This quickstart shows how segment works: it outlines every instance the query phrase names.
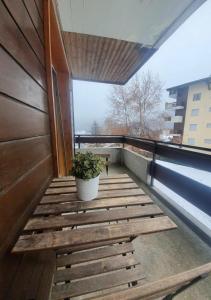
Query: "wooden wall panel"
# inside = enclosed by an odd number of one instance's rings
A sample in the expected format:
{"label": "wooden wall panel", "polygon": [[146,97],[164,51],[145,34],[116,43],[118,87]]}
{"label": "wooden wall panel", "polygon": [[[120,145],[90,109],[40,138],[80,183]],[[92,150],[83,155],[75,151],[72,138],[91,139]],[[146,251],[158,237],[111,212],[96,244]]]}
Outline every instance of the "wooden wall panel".
{"label": "wooden wall panel", "polygon": [[45,90],[46,88],[46,76],[45,71],[43,66],[24,37],[21,31],[18,27],[15,22],[11,17],[7,9],[4,4],[0,1],[0,42],[2,45],[25,69]]}
{"label": "wooden wall panel", "polygon": [[23,139],[18,140],[20,141],[15,141],[0,143],[0,154],[1,152],[0,161],[0,170],[3,170],[0,174],[0,191],[7,188],[26,172],[32,168],[38,163],[45,158],[51,154],[51,150],[50,137],[46,135],[44,136],[35,138]]}
{"label": "wooden wall panel", "polygon": [[31,169],[23,176],[12,185],[6,191],[1,193],[0,198],[0,210],[1,214],[0,231],[0,246],[1,244],[0,253],[4,251],[4,247],[11,245],[15,242],[15,237],[17,233],[17,227],[23,226],[26,220],[26,212],[31,205],[34,209],[35,202],[32,200],[36,198],[38,192],[43,184],[48,178],[52,171],[52,159],[50,155],[33,168]]}
{"label": "wooden wall panel", "polygon": [[[52,154],[50,136],[48,108],[48,103],[43,38],[43,20],[41,15],[43,15],[41,2],[19,0],[15,1],[0,0],[0,112],[0,259],[0,265],[10,247],[14,243],[18,233],[35,204],[38,202],[46,186],[53,174],[52,167]],[[10,261],[6,259],[6,264],[8,268],[7,273],[13,272]],[[0,271],[0,286],[4,277]]]}
{"label": "wooden wall panel", "polygon": [[38,10],[34,1],[30,0],[23,0],[26,8],[33,24],[38,34],[38,35],[42,42],[43,45],[44,43],[44,39],[43,24],[41,20],[39,19],[41,18],[39,14]]}
{"label": "wooden wall panel", "polygon": [[3,48],[0,48],[0,90],[1,92],[21,101],[37,108],[44,111],[47,111],[47,95],[45,91],[31,78]]}
{"label": "wooden wall panel", "polygon": [[0,94],[0,141],[9,141],[15,139],[19,139],[26,138],[34,136],[41,136],[49,134],[49,119],[48,114],[33,108],[25,105],[6,96]]}
{"label": "wooden wall panel", "polygon": [[42,62],[43,66],[45,66],[44,59],[44,48],[40,41],[39,37],[28,13],[22,1],[23,0],[17,0],[13,1],[9,0],[3,0],[3,1],[7,7],[7,8],[21,30],[24,36],[27,40],[34,52],[37,56],[40,61]]}

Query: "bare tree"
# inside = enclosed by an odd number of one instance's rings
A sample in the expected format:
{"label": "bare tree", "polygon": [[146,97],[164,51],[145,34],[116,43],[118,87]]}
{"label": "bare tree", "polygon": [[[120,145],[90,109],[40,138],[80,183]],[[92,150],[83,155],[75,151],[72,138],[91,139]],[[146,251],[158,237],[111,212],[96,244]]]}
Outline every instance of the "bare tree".
{"label": "bare tree", "polygon": [[158,76],[154,76],[150,71],[144,73],[140,79],[136,75],[131,83],[125,86],[114,86],[110,97],[109,98],[111,106],[111,110],[109,114],[109,119],[112,119],[113,124],[118,124],[127,129],[128,133],[139,136],[150,138],[154,137],[155,134],[161,126],[161,107],[162,85],[160,80]]}
{"label": "bare tree", "polygon": [[110,96],[109,95],[109,99],[111,110],[109,114],[110,118],[112,115],[112,123],[117,125],[117,127],[121,126],[129,131],[130,125],[130,111],[131,107],[130,102],[130,98],[128,92],[129,92],[127,87],[126,86],[122,86],[114,85]]}

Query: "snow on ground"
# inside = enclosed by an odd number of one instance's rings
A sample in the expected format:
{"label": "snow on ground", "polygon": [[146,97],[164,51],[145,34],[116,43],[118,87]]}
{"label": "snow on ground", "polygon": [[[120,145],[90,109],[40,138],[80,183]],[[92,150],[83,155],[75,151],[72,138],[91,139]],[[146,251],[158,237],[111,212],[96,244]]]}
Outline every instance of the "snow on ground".
{"label": "snow on ground", "polygon": [[[165,196],[167,196],[167,200],[181,212],[193,222],[202,230],[208,234],[211,238],[211,217],[202,211],[180,196],[155,179],[154,184],[155,189],[162,193]],[[156,163],[173,170],[178,173],[192,178],[192,179],[201,183],[207,186],[211,187],[211,172],[204,171],[181,165],[177,165],[173,163],[157,160],[156,159]]]}

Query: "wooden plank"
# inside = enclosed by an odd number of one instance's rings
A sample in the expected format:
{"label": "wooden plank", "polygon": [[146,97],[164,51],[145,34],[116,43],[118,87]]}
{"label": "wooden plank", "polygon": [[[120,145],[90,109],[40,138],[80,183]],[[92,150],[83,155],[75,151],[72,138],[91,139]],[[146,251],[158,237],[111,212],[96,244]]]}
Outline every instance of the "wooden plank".
{"label": "wooden plank", "polygon": [[[134,181],[129,177],[127,178],[121,178],[109,179],[111,178],[105,179],[101,179],[101,177],[99,183],[100,185],[105,184],[114,184],[118,183],[116,184],[123,183],[131,183]],[[62,187],[75,186],[76,184],[75,180],[71,181],[57,182],[52,182],[49,187],[51,188],[52,187]]]}
{"label": "wooden plank", "polygon": [[163,214],[162,210],[156,205],[151,205],[142,207],[138,207],[132,208],[134,207],[127,208],[115,209],[107,211],[100,211],[77,214],[79,213],[60,216],[56,216],[33,218],[29,219],[23,231],[30,231],[52,229],[59,229],[67,227],[100,223],[115,221],[126,220],[144,217],[155,216]]}
{"label": "wooden plank", "polygon": [[45,90],[46,88],[46,78],[45,71],[42,65],[35,54],[32,49],[27,42],[22,33],[14,21],[5,7],[1,1],[0,3],[0,42],[6,49],[26,70]]}
{"label": "wooden plank", "polygon": [[103,289],[109,288],[120,285],[124,284],[124,283],[136,281],[144,279],[143,271],[138,267],[134,269],[124,270],[115,271],[112,275],[108,273],[100,276],[78,280],[72,283],[54,286],[52,290],[52,300],[61,299],[68,297],[72,297],[89,293]]}
{"label": "wooden plank", "polygon": [[[130,183],[126,183],[112,184],[107,184],[99,185],[99,191],[116,190],[125,189],[129,189],[136,188],[139,186],[135,183],[134,182]],[[77,191],[76,186],[71,186],[73,187],[66,187],[50,188],[46,190],[45,194],[47,195],[64,194],[73,193]]]}
{"label": "wooden plank", "polygon": [[[7,187],[20,177],[26,172],[42,160],[51,153],[51,145],[49,136],[44,136],[35,138],[27,139],[23,139],[4,143],[4,142],[0,143],[0,154],[1,152],[0,161],[0,167],[1,173],[0,172],[1,191]],[[5,127],[2,128],[6,129]]]}
{"label": "wooden plank", "polygon": [[[48,111],[47,100],[47,95],[45,91],[37,84],[31,76],[29,76],[3,48],[0,48],[0,91],[5,94],[22,102],[39,109],[46,112]],[[12,1],[11,3],[16,3]]]}
{"label": "wooden plank", "polygon": [[128,243],[130,242],[130,238],[126,237],[127,238],[123,238],[111,240],[102,241],[98,242],[88,243],[83,245],[79,245],[71,246],[71,248],[67,247],[68,248],[62,248],[57,250],[56,253],[59,254],[64,254],[71,253],[77,251],[87,250],[95,248],[103,247],[105,246],[117,244]]}
{"label": "wooden plank", "polygon": [[[119,197],[136,196],[145,195],[145,194],[142,189],[138,188],[134,188],[136,189],[115,190],[103,191],[99,191],[96,199],[100,199],[114,197]],[[55,196],[57,195],[47,196],[47,195],[42,198],[40,204],[61,203],[75,201],[79,201],[79,200],[76,193],[72,193],[68,195],[61,195]]]}
{"label": "wooden plank", "polygon": [[23,1],[28,12],[32,22],[40,39],[42,43],[43,45],[44,43],[43,24],[42,20],[39,14],[38,10],[34,1],[28,0],[23,0]]}
{"label": "wooden plank", "polygon": [[25,7],[22,1],[22,0],[11,1],[9,0],[4,0],[4,2],[13,17],[30,45],[40,61],[45,67],[44,58],[44,49],[42,44],[39,38],[31,20]]}
{"label": "wooden plank", "polygon": [[43,0],[34,0],[37,8],[39,12],[39,14],[42,20],[43,20]]}
{"label": "wooden plank", "polygon": [[126,300],[142,299],[145,300],[156,299],[159,297],[165,296],[173,292],[180,287],[188,283],[194,279],[200,276],[205,276],[211,272],[211,263],[209,263],[198,267],[178,274],[172,276],[166,277],[156,281],[142,285],[141,287],[136,287],[122,291],[110,294],[103,296],[95,297],[92,299],[107,300],[113,300],[117,299]]}
{"label": "wooden plank", "polygon": [[53,214],[57,215],[62,213],[78,211],[91,210],[95,209],[119,207],[139,205],[151,204],[154,202],[148,197],[150,196],[143,195],[139,196],[132,196],[103,199],[88,201],[90,202],[81,201],[69,203],[54,204],[38,205],[35,210],[34,213],[35,216],[40,215],[46,215]]}
{"label": "wooden plank", "polygon": [[90,276],[96,275],[113,271],[121,269],[125,269],[127,267],[135,266],[139,264],[140,263],[136,260],[134,255],[130,254],[126,255],[128,256],[123,256],[121,255],[107,258],[103,259],[83,265],[76,266],[56,271],[54,277],[54,281],[55,283],[69,280],[73,280]]}
{"label": "wooden plank", "polygon": [[[100,175],[100,179],[114,179],[125,178],[129,178],[128,174],[113,174],[111,175]],[[61,177],[55,178],[51,181],[55,182],[63,182],[75,180],[75,177],[71,176],[64,176],[66,177]]]}
{"label": "wooden plank", "polygon": [[43,160],[33,168],[26,173],[8,189],[0,195],[0,204],[1,220],[0,243],[0,252],[3,251],[5,245],[8,245],[12,239],[13,243],[18,231],[22,228],[26,221],[26,213],[28,214],[32,209],[39,200],[40,194],[42,190],[43,185],[45,185],[47,180],[51,175],[52,169],[51,156],[49,156]]}
{"label": "wooden plank", "polygon": [[35,255],[33,254],[25,254],[22,259],[21,263],[16,273],[15,277],[7,295],[7,299],[13,300],[34,299],[39,300],[48,299],[51,291],[52,282],[55,269],[55,254],[52,250],[47,252],[43,252]]}
{"label": "wooden plank", "polygon": [[119,255],[129,253],[134,251],[134,248],[132,243],[126,243],[122,244],[119,244],[97,248],[91,249],[86,251],[82,251],[76,252],[66,255],[62,255],[58,257],[56,261],[56,265],[57,267],[61,267],[69,265],[73,265],[100,259]]}
{"label": "wooden plank", "polygon": [[46,249],[56,249],[68,247],[71,247],[71,245],[82,245],[88,243],[97,242],[121,238],[130,237],[135,237],[142,234],[147,234],[162,231],[168,230],[177,228],[176,226],[168,217],[164,216],[165,217],[153,218],[145,219],[134,222],[130,222],[126,224],[120,224],[101,226],[90,227],[73,230],[59,231],[30,235],[26,235],[20,236],[17,242],[12,250],[13,253],[17,253],[34,251],[38,251]]}
{"label": "wooden plank", "polygon": [[[7,141],[15,139],[21,139],[36,136],[41,136],[49,134],[49,118],[47,114],[25,105],[17,102],[3,95],[0,95],[0,141]],[[13,116],[15,111],[15,117]]]}

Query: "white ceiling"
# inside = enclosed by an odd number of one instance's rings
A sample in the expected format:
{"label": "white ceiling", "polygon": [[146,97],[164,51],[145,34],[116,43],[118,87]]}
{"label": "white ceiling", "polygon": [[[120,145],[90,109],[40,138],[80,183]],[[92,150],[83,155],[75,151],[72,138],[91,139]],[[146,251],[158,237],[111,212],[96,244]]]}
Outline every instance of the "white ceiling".
{"label": "white ceiling", "polygon": [[160,44],[198,7],[206,0],[57,0],[60,17],[63,29],[65,31],[81,33],[119,39],[139,43],[146,45],[151,45]]}

